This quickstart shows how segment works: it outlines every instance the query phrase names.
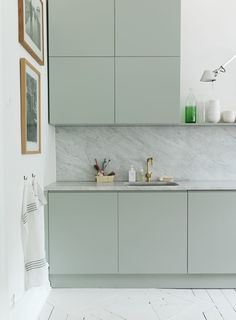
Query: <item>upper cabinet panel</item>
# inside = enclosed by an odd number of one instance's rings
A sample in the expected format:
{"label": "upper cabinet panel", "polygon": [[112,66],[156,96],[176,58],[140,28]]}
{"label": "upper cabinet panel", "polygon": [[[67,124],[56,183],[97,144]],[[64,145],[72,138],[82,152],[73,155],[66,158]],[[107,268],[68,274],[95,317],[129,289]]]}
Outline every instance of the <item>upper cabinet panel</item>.
{"label": "upper cabinet panel", "polygon": [[116,0],[116,5],[115,9],[116,15],[116,55],[121,56],[180,56],[180,20],[181,0]]}
{"label": "upper cabinet panel", "polygon": [[75,58],[52,57],[50,60],[50,123],[59,125],[62,124],[66,125],[83,124],[114,124],[114,63],[113,58],[83,58],[79,57]]}
{"label": "upper cabinet panel", "polygon": [[116,86],[116,120],[118,124],[153,124],[178,123],[180,118],[180,76],[179,72],[180,66],[180,59],[175,57],[171,58],[161,57],[138,57],[134,58],[130,57],[120,58],[116,58],[116,78],[115,82]]}
{"label": "upper cabinet panel", "polygon": [[49,52],[49,56],[114,56],[114,0],[66,0],[62,1],[56,0],[49,0],[49,37],[50,41]]}

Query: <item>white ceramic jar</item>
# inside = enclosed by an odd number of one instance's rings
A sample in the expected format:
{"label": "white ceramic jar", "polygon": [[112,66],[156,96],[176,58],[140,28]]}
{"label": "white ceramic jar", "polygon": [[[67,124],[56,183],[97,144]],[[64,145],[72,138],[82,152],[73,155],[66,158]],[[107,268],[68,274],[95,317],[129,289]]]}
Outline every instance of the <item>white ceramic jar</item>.
{"label": "white ceramic jar", "polygon": [[230,110],[225,110],[227,111],[223,111],[222,114],[222,118],[225,123],[234,123],[235,121],[236,116],[234,111]]}
{"label": "white ceramic jar", "polygon": [[220,109],[220,104],[219,100],[209,100],[207,103],[207,111],[211,112],[220,111],[221,107]]}
{"label": "white ceramic jar", "polygon": [[219,100],[209,100],[207,104],[206,113],[206,121],[209,122],[214,123],[218,123],[220,121],[221,117],[220,104]]}

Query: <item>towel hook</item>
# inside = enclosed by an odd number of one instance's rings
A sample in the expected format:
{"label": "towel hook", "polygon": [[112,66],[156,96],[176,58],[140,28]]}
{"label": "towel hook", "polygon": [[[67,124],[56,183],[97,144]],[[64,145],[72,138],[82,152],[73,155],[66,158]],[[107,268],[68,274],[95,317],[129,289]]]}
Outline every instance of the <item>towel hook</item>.
{"label": "towel hook", "polygon": [[24,180],[26,181],[27,180],[27,176],[24,176]]}

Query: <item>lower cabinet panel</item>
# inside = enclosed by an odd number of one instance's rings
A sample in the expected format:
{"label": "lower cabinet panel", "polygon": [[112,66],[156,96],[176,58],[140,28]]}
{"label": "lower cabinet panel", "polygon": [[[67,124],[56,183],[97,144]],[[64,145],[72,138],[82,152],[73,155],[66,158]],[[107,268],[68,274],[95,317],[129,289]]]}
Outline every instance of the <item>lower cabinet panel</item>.
{"label": "lower cabinet panel", "polygon": [[85,193],[71,193],[49,193],[49,238],[50,274],[65,274],[69,275],[78,274],[112,274],[118,272],[117,214],[117,193]]}
{"label": "lower cabinet panel", "polygon": [[236,191],[197,191],[195,192],[189,192],[189,226],[188,239],[189,243],[188,247],[189,267],[189,273],[196,274],[235,274],[236,272]]}
{"label": "lower cabinet panel", "polygon": [[119,193],[119,272],[125,274],[147,274],[156,273],[169,274],[167,273],[178,274],[187,273],[187,192],[132,192],[130,193]]}
{"label": "lower cabinet panel", "polygon": [[215,285],[219,287],[235,287],[236,261],[235,249],[236,245],[236,191],[197,191],[183,192],[179,191],[149,192],[49,192],[48,217],[48,230],[50,277],[53,286],[91,286],[98,285],[106,279],[106,285],[117,286],[121,285],[175,287],[211,287]]}

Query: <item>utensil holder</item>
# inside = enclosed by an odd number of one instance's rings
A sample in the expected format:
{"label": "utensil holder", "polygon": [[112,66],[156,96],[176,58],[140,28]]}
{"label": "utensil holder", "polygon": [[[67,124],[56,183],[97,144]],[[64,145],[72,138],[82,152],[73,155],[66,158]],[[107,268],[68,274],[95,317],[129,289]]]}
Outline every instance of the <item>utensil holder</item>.
{"label": "utensil holder", "polygon": [[114,181],[114,177],[116,176],[96,176],[95,179],[97,183],[113,183]]}

